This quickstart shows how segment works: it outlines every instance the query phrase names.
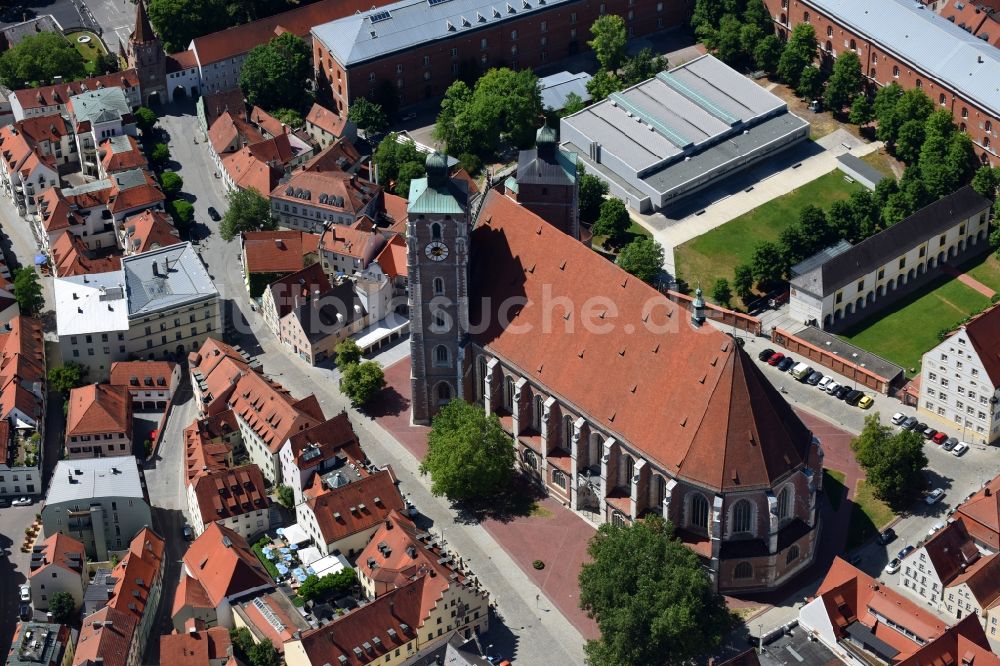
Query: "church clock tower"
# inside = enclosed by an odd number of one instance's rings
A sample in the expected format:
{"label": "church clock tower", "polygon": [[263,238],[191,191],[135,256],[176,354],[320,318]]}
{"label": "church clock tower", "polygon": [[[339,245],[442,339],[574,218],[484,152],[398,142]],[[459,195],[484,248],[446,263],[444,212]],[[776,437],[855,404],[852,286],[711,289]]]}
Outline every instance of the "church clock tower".
{"label": "church clock tower", "polygon": [[452,399],[461,397],[462,345],[468,332],[468,275],[470,222],[466,182],[449,178],[446,156],[435,152],[426,159],[426,178],[411,180],[408,202],[408,259],[411,362],[411,420],[418,424],[427,424],[440,408]]}
{"label": "church clock tower", "polygon": [[143,104],[149,105],[151,97],[161,103],[166,103],[168,99],[166,79],[166,56],[161,42],[154,32],[147,16],[144,0],[137,0],[135,28],[129,38],[127,57],[128,67],[136,70],[138,75]]}

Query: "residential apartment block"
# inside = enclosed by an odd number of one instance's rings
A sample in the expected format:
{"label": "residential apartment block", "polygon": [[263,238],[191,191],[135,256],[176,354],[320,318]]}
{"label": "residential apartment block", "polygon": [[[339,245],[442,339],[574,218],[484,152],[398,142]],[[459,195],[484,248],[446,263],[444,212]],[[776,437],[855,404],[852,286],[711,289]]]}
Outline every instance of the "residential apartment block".
{"label": "residential apartment block", "polygon": [[186,483],[188,514],[195,535],[201,535],[209,524],[218,523],[250,540],[271,527],[269,497],[261,471],[255,464],[200,470]]}
{"label": "residential apartment block", "polygon": [[365,468],[368,463],[356,434],[345,411],[329,420],[295,434],[288,439],[281,448],[279,454],[282,470],[283,483],[293,488],[295,504],[299,504],[305,499],[304,492],[312,487],[328,474],[349,471],[350,476],[354,476],[357,470]]}
{"label": "residential apartment block", "polygon": [[895,302],[894,294],[905,287],[907,291],[920,284],[925,284],[947,264],[985,251],[991,202],[978,194],[970,186],[966,186],[930,204],[896,224],[852,246],[843,243],[832,252],[824,252],[793,267],[791,272],[790,317],[803,323],[812,323],[825,329],[840,330],[867,317],[888,303]]}
{"label": "residential apartment block", "polygon": [[1000,360],[995,352],[1000,341],[1000,308],[994,307],[961,326],[944,340],[922,356],[918,409],[953,423],[964,441],[986,444],[996,441],[1000,435],[1000,411],[996,408],[1000,399]]}
{"label": "residential apartment block", "polygon": [[207,628],[204,623],[196,620],[190,620],[182,629],[168,635],[160,635],[159,640],[160,663],[175,666],[235,666],[236,662],[233,653],[233,649],[229,632],[223,627]]}
{"label": "residential apartment block", "polygon": [[318,253],[319,235],[292,230],[244,232],[240,235],[242,267],[247,288],[252,298],[259,298],[269,284],[318,261]]}
{"label": "residential apartment block", "polygon": [[66,625],[52,624],[31,621],[20,623],[17,628],[6,664],[10,666],[67,666],[73,651],[73,640],[71,628]]}
{"label": "residential apartment block", "polygon": [[[327,168],[321,155],[302,168],[294,172],[275,187],[270,193],[272,212],[282,226],[301,231],[320,233],[328,225],[353,225],[362,215],[374,220],[382,206],[382,189],[377,184],[361,179],[357,174],[338,169]],[[335,145],[327,150],[335,150]]]}
{"label": "residential apartment block", "polygon": [[69,395],[65,439],[66,459],[124,456],[132,454],[133,412],[131,399],[125,387],[106,384],[93,384],[72,389]]}
{"label": "residential apartment block", "polygon": [[109,384],[125,388],[133,405],[144,411],[153,410],[164,410],[173,397],[180,384],[181,378],[181,366],[177,363],[166,361],[124,361],[112,363]]}
{"label": "residential apartment block", "polygon": [[0,497],[39,495],[43,491],[42,477],[45,412],[47,406],[46,365],[42,321],[18,315],[0,327],[0,365],[9,370],[0,377],[0,476]]}
{"label": "residential apartment block", "polygon": [[32,606],[37,610],[47,610],[53,595],[62,592],[71,595],[77,608],[82,605],[88,577],[85,568],[85,548],[82,543],[71,537],[59,532],[48,537],[41,544],[33,546],[29,566],[28,581],[30,585]]}

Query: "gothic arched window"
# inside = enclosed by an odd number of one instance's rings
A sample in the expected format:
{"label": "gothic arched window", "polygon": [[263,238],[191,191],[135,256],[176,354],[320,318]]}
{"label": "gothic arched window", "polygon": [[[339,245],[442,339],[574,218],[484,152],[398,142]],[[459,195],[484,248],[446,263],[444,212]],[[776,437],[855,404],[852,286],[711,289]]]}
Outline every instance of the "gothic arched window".
{"label": "gothic arched window", "polygon": [[689,524],[693,527],[707,530],[708,524],[708,518],[709,508],[707,499],[701,493],[696,493],[692,495],[691,504],[691,512]]}
{"label": "gothic arched window", "polygon": [[441,240],[442,229],[439,223],[436,222],[431,224],[431,235],[433,240]]}
{"label": "gothic arched window", "polygon": [[733,509],[733,520],[731,532],[735,533],[747,533],[751,531],[751,518],[752,508],[750,502],[746,500],[740,500],[735,505]]}
{"label": "gothic arched window", "polygon": [[443,278],[439,277],[435,277],[433,281],[433,293],[436,295],[443,295],[445,290],[444,286],[444,282]]}
{"label": "gothic arched window", "polygon": [[786,485],[780,492],[777,499],[778,520],[783,520],[788,518],[790,512],[791,494],[789,489]]}
{"label": "gothic arched window", "polygon": [[734,579],[748,579],[753,577],[753,566],[748,562],[740,562],[736,567],[734,571]]}
{"label": "gothic arched window", "polygon": [[514,380],[510,377],[506,377],[504,383],[504,408],[509,411],[513,411],[514,391]]}

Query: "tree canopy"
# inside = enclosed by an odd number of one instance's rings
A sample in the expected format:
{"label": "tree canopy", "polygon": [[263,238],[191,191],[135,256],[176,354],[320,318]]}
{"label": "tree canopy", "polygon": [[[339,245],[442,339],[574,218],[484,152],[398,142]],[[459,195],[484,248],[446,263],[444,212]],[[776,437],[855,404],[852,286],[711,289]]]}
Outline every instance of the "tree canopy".
{"label": "tree canopy", "polygon": [[138,127],[145,136],[153,127],[158,119],[157,114],[150,108],[143,106],[135,110],[134,115]]}
{"label": "tree canopy", "polygon": [[613,197],[602,201],[597,221],[593,224],[592,231],[594,235],[607,236],[608,242],[612,245],[618,246],[622,241],[631,224],[630,216],[624,202],[620,199]]}
{"label": "tree canopy", "polygon": [[247,231],[272,230],[277,227],[277,222],[271,213],[270,202],[256,190],[252,188],[241,190],[233,190],[227,196],[228,208],[220,223],[219,230],[221,237],[228,242]]}
{"label": "tree canopy", "polygon": [[166,207],[174,222],[175,226],[179,229],[184,229],[190,225],[193,221],[194,215],[194,206],[188,201],[181,199],[175,199],[167,202]]}
{"label": "tree canopy", "polygon": [[825,105],[831,111],[840,112],[861,94],[863,87],[863,78],[860,60],[855,52],[850,50],[845,50],[837,56],[832,69],[832,73],[828,81],[824,98]]}
{"label": "tree canopy", "polygon": [[293,7],[298,4],[284,0],[147,0],[147,10],[150,21],[168,53],[186,50],[192,39],[239,24],[262,18]]}
{"label": "tree canopy", "polygon": [[33,267],[24,267],[15,269],[13,277],[14,297],[18,304],[19,310],[22,315],[35,316],[41,312],[45,304],[43,292],[38,275]]}
{"label": "tree canopy", "polygon": [[596,176],[585,172],[581,161],[577,165],[578,181],[578,194],[579,216],[580,221],[589,224],[596,222],[600,214],[601,207],[609,190],[608,184]]}
{"label": "tree canopy", "polygon": [[753,297],[753,275],[752,268],[746,264],[739,264],[734,269],[734,277],[732,285],[735,292],[745,304]]}
{"label": "tree canopy", "polygon": [[306,42],[291,32],[285,32],[266,43],[255,47],[247,54],[242,66],[239,83],[249,103],[270,110],[282,108],[303,108],[309,97],[302,92],[307,88],[306,83],[312,75],[312,62],[310,49]]}
{"label": "tree canopy", "polygon": [[590,666],[644,666],[650,664],[683,664],[716,648],[731,626],[731,619],[723,598],[718,594],[695,553],[673,537],[673,527],[661,518],[654,516],[627,526],[618,526],[608,523],[602,524],[588,546],[591,562],[584,564],[579,575],[580,606],[596,619],[601,632],[600,639],[588,641],[584,649]]}
{"label": "tree canopy", "polygon": [[61,365],[51,367],[48,372],[47,377],[50,388],[67,395],[72,389],[82,386],[85,382],[85,378],[87,374],[87,368],[77,363],[71,362],[66,362]]}
{"label": "tree canopy", "polygon": [[315,575],[309,575],[299,588],[296,594],[302,599],[308,601],[318,601],[334,595],[342,595],[350,590],[356,582],[356,574],[352,568],[348,567],[336,573],[319,578]]}
{"label": "tree canopy", "polygon": [[818,98],[821,94],[823,90],[823,76],[818,68],[810,64],[803,68],[800,75],[796,93],[801,97],[805,99],[811,99]]}
{"label": "tree canopy", "polygon": [[877,497],[894,507],[903,507],[923,485],[922,471],[927,466],[928,460],[923,450],[924,442],[921,434],[911,431],[894,432],[890,426],[882,424],[877,413],[866,417],[862,433],[850,442],[858,463],[866,473],[866,479]]}
{"label": "tree canopy", "polygon": [[496,414],[485,414],[483,410],[458,398],[450,402],[434,417],[428,439],[428,451],[420,467],[421,472],[430,474],[432,482],[431,490],[433,494],[446,496],[449,500],[462,502],[494,497],[508,489],[514,474],[515,452],[511,437],[504,432]]}
{"label": "tree canopy", "polygon": [[276,493],[280,504],[286,508],[290,509],[294,508],[294,490],[291,486],[285,485],[279,485]]}
{"label": "tree canopy", "polygon": [[795,27],[780,57],[777,69],[778,76],[788,85],[794,88],[798,88],[804,68],[811,65],[816,55],[817,43],[814,29],[812,25],[807,23],[801,23]]}
{"label": "tree canopy", "polygon": [[72,595],[69,592],[61,591],[53,594],[49,600],[49,611],[52,615],[53,621],[60,624],[71,624],[73,619],[73,615],[76,608],[76,603]]}
{"label": "tree canopy", "polygon": [[71,45],[63,35],[51,32],[43,32],[25,37],[15,46],[5,51],[0,57],[0,82],[14,90],[34,85],[48,85],[55,76],[62,76],[67,81],[86,76],[85,61],[81,54]]}
{"label": "tree canopy", "polygon": [[472,89],[462,81],[455,81],[446,91],[435,127],[434,137],[445,144],[449,154],[473,153],[483,158],[492,155],[506,145],[524,148],[533,145],[537,120],[543,113],[537,78],[529,68],[517,71],[506,68],[495,68],[488,71],[478,79]]}
{"label": "tree canopy", "polygon": [[647,236],[639,236],[624,247],[617,258],[617,263],[622,269],[644,281],[653,285],[662,272],[664,257],[664,249],[660,243]]}
{"label": "tree canopy", "polygon": [[356,124],[358,129],[366,133],[378,133],[384,131],[388,125],[388,120],[382,107],[379,103],[371,101],[364,97],[359,97],[351,103],[348,114],[348,119]]}
{"label": "tree canopy", "polygon": [[621,16],[616,14],[605,14],[597,19],[589,29],[594,38],[588,42],[602,68],[608,71],[616,71],[625,61],[627,36],[625,22]]}
{"label": "tree canopy", "polygon": [[424,176],[426,156],[419,151],[414,143],[408,140],[398,141],[398,134],[390,133],[383,138],[374,152],[373,159],[378,170],[379,182],[384,184],[395,183],[394,191],[397,195],[405,197],[408,195],[410,179]]}
{"label": "tree canopy", "polygon": [[714,284],[712,290],[712,299],[717,303],[725,307],[729,307],[732,296],[732,290],[729,281],[725,278],[718,278]]}
{"label": "tree canopy", "polygon": [[161,188],[166,196],[173,197],[177,195],[181,190],[183,186],[183,179],[177,172],[167,170],[160,174],[160,180]]}
{"label": "tree canopy", "polygon": [[343,371],[349,366],[360,362],[362,357],[362,351],[353,338],[347,338],[336,345],[335,350],[337,368]]}
{"label": "tree canopy", "polygon": [[341,390],[352,402],[356,406],[362,406],[372,399],[385,385],[383,368],[376,361],[366,361],[364,362],[351,364],[344,369],[341,384]]}
{"label": "tree canopy", "polygon": [[734,68],[741,68],[751,65],[770,71],[775,68],[782,49],[782,43],[773,35],[772,20],[764,4],[759,0],[698,0],[692,13],[691,24],[698,38],[722,60]]}

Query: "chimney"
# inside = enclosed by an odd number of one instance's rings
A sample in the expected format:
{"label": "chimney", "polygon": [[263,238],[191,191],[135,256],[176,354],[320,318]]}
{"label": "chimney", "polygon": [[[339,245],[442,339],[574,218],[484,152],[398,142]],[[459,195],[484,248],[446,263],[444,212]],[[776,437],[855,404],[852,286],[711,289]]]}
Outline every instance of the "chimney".
{"label": "chimney", "polygon": [[152,264],[152,272],[154,276],[159,276],[159,266],[158,264],[155,260]]}
{"label": "chimney", "polygon": [[984,496],[986,497],[990,497],[991,495],[991,489],[987,486],[984,491]]}

